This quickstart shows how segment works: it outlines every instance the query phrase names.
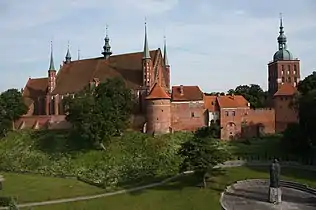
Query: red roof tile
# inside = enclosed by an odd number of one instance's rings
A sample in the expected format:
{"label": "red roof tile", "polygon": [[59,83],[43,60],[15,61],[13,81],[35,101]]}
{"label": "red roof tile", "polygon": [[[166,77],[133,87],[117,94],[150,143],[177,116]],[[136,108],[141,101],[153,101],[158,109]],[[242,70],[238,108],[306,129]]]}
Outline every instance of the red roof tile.
{"label": "red roof tile", "polygon": [[204,93],[203,95],[203,93],[198,86],[185,86],[179,85],[181,86],[173,86],[172,89],[172,101],[198,101],[203,100]]}
{"label": "red roof tile", "polygon": [[[102,57],[95,58],[82,60],[74,61],[68,64],[64,64],[62,68],[58,71],[56,82],[56,87],[53,92],[53,94],[62,94],[78,92],[88,85],[90,81],[94,78],[98,78],[101,82],[108,78],[121,77],[126,83],[128,87],[133,88],[139,88],[142,84],[143,80],[142,67],[142,52],[135,53],[131,53],[112,56],[106,60]],[[159,49],[150,52],[151,57],[154,61],[155,56]]]}
{"label": "red roof tile", "polygon": [[23,91],[22,95],[27,106],[28,106],[32,104],[35,99],[36,101],[38,97],[41,97],[46,95],[48,83],[48,78],[38,78],[32,79],[30,78],[27,82]]}
{"label": "red roof tile", "polygon": [[169,94],[167,94],[165,90],[159,85],[156,83],[153,87],[149,94],[146,98],[147,99],[169,99],[171,98]]}
{"label": "red roof tile", "polygon": [[205,95],[204,96],[204,104],[205,108],[212,112],[216,111],[216,107],[217,99],[216,101],[217,96]]}
{"label": "red roof tile", "polygon": [[294,95],[297,91],[297,89],[292,85],[288,83],[284,83],[274,95],[275,96],[289,96]]}
{"label": "red roof tile", "polygon": [[217,101],[219,105],[220,108],[244,108],[248,107],[248,103],[250,103],[241,95],[236,95],[230,96],[232,95],[228,95],[224,96],[219,96],[217,97]]}

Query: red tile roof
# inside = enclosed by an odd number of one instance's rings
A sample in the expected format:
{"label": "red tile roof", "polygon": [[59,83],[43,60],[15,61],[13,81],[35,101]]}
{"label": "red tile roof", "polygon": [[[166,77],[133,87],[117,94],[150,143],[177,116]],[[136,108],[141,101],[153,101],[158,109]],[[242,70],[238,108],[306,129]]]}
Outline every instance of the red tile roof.
{"label": "red tile roof", "polygon": [[38,97],[45,96],[47,91],[48,82],[48,78],[38,78],[32,79],[30,77],[25,86],[22,95],[27,106],[31,105],[34,101],[35,99],[36,101]]}
{"label": "red tile roof", "polygon": [[[121,77],[125,81],[127,86],[131,88],[139,88],[142,84],[143,80],[142,67],[142,52],[138,52],[136,53],[132,53],[117,55],[112,56],[106,60],[102,57],[95,58],[82,60],[74,61],[68,64],[64,64],[62,68],[58,72],[56,80],[56,87],[53,92],[53,94],[60,94],[73,93],[82,90],[86,86],[94,79],[92,78],[98,78],[101,82],[108,78]],[[154,64],[157,52],[161,49],[157,49],[159,50],[149,51],[152,59]]]}
{"label": "red tile roof", "polygon": [[157,82],[153,87],[149,94],[146,98],[147,99],[169,99],[171,98],[169,94],[167,94],[165,90],[159,85],[158,84]]}
{"label": "red tile roof", "polygon": [[[179,85],[181,86],[173,86],[172,89],[172,101],[198,101],[203,100],[204,93],[203,95],[203,93],[198,86],[183,86]],[[181,90],[182,88],[183,92],[181,94]]]}
{"label": "red tile roof", "polygon": [[204,104],[205,108],[212,112],[216,111],[217,96],[209,95],[204,95]]}
{"label": "red tile roof", "polygon": [[294,95],[297,91],[297,89],[292,85],[288,83],[284,83],[274,95],[275,96],[289,96]]}
{"label": "red tile roof", "polygon": [[219,96],[217,97],[217,101],[219,105],[220,108],[244,108],[248,107],[248,103],[250,103],[241,95],[236,95],[230,96],[232,95],[228,95],[224,96]]}

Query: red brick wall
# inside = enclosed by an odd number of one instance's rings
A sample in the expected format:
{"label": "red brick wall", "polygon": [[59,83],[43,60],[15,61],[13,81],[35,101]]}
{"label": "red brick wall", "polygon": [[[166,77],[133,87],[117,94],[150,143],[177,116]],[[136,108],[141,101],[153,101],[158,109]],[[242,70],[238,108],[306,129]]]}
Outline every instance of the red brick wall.
{"label": "red brick wall", "polygon": [[296,111],[290,106],[293,100],[293,97],[291,96],[286,96],[288,97],[282,96],[278,96],[274,98],[275,117],[276,125],[276,132],[280,132],[284,131],[289,123],[298,122],[298,116]]}
{"label": "red brick wall", "polygon": [[221,134],[221,139],[227,140],[230,139],[236,139],[244,137],[252,137],[257,136],[260,128],[262,133],[275,133],[275,111],[272,109],[251,109],[248,107],[243,108],[238,108],[220,109],[220,126],[222,127]]}
{"label": "red brick wall", "polygon": [[203,101],[202,101],[198,103],[196,102],[172,102],[171,107],[171,122],[172,128],[174,131],[187,130],[195,130],[201,127],[203,127],[207,125],[207,111],[204,107],[204,105]]}
{"label": "red brick wall", "polygon": [[171,126],[171,107],[170,100],[168,99],[160,99],[158,100],[147,100],[147,125],[146,132],[151,134],[156,133],[169,133]]}
{"label": "red brick wall", "polygon": [[15,121],[15,127],[17,130],[24,120],[25,126],[25,128],[32,128],[36,123],[38,121],[40,130],[41,129],[43,128],[54,129],[66,129],[70,128],[70,124],[65,120],[65,115],[37,115],[32,116],[22,116],[19,120]]}

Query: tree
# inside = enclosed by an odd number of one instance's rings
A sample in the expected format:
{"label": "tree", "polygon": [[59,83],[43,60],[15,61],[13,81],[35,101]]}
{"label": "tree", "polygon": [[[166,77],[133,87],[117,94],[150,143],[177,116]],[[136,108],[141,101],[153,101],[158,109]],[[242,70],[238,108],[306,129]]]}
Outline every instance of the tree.
{"label": "tree", "polygon": [[121,132],[126,128],[133,109],[133,98],[130,90],[125,87],[125,83],[120,79],[117,78],[113,79],[109,79],[94,88],[89,87],[80,92],[73,98],[69,98],[65,101],[66,111],[66,119],[72,124],[75,131],[87,142],[91,145],[100,145],[104,150],[103,141],[108,142],[111,137]]}
{"label": "tree", "polygon": [[14,121],[20,118],[22,115],[27,113],[27,107],[23,101],[22,95],[21,92],[16,89],[8,89],[8,90],[0,94],[0,135],[5,135],[7,131],[13,129],[14,127]]}
{"label": "tree", "polygon": [[315,89],[308,92],[304,95],[300,97],[299,104],[299,122],[302,133],[304,133],[308,146],[315,146],[316,144],[316,132],[315,128],[316,124],[315,122],[316,116],[316,89]]}
{"label": "tree", "polygon": [[203,127],[198,129],[195,133],[195,136],[199,138],[209,137],[212,138],[219,139],[220,137],[220,132],[222,128],[220,125],[214,122],[215,123],[212,123],[208,126]]}
{"label": "tree", "polygon": [[193,138],[186,142],[182,144],[179,153],[184,159],[182,164],[180,170],[184,171],[187,170],[194,170],[194,174],[203,181],[204,188],[206,186],[206,174],[215,166],[219,164],[223,163],[227,160],[229,156],[227,150],[220,145],[220,141],[208,137],[204,138],[199,138],[195,136]]}
{"label": "tree", "polygon": [[263,91],[261,87],[259,85],[255,84],[251,84],[249,85],[240,85],[238,86],[234,89],[230,89],[228,92],[228,94],[242,95],[250,104],[252,108],[261,108],[265,106],[266,99],[267,97],[267,93]]}
{"label": "tree", "polygon": [[311,75],[307,76],[304,80],[300,81],[297,87],[298,91],[303,95],[305,95],[310,91],[316,89],[316,72],[314,71]]}

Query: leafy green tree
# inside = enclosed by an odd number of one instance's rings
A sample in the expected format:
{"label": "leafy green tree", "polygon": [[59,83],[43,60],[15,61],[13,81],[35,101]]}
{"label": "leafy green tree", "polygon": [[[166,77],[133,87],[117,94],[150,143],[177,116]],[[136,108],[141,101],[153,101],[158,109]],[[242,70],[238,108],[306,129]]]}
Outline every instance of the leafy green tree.
{"label": "leafy green tree", "polygon": [[195,136],[199,138],[211,137],[212,138],[218,139],[220,138],[220,134],[222,127],[220,127],[220,125],[216,123],[211,123],[210,126],[206,126],[198,129],[195,133]]}
{"label": "leafy green tree", "polygon": [[260,108],[265,107],[266,103],[267,93],[264,91],[262,89],[259,85],[255,84],[252,84],[248,85],[240,85],[238,86],[234,89],[230,89],[227,94],[231,94],[240,95],[244,96],[247,101],[249,101],[250,104],[252,108]]}
{"label": "leafy green tree", "polygon": [[94,88],[86,88],[82,91],[76,94],[74,98],[69,98],[65,101],[66,111],[66,118],[73,126],[75,132],[79,134],[87,142],[94,146],[98,145],[105,149],[103,142],[108,142],[112,136],[119,134],[127,127],[133,108],[133,98],[130,90],[126,88],[125,84],[121,79],[115,78],[113,79],[109,79]]}
{"label": "leafy green tree", "polygon": [[316,72],[313,72],[311,75],[307,76],[304,80],[300,81],[297,87],[298,91],[303,95],[306,95],[309,91],[314,90],[316,89]]}
{"label": "leafy green tree", "polygon": [[195,136],[195,137],[184,143],[181,146],[179,153],[184,159],[180,169],[182,171],[189,170],[193,170],[196,176],[202,180],[205,188],[206,186],[206,174],[212,171],[213,167],[217,165],[225,162],[229,157],[228,152],[225,148],[221,146],[220,141],[208,137],[204,138],[199,138]]}
{"label": "leafy green tree", "polygon": [[22,95],[20,91],[16,89],[9,89],[6,91],[1,93],[0,96],[0,135],[5,135],[7,131],[13,129],[14,127],[14,121],[20,118],[22,115],[27,113],[27,107],[23,101]]}

